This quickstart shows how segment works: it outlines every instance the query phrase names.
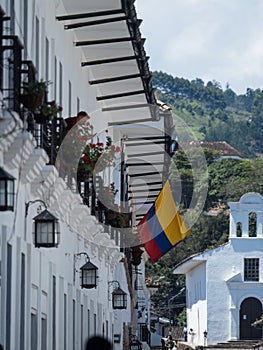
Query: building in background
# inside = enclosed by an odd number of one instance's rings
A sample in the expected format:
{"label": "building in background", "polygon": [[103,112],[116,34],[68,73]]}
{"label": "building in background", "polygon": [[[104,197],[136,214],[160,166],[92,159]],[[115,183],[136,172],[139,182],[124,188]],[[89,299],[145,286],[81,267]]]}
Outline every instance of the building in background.
{"label": "building in background", "polygon": [[193,334],[188,341],[201,346],[234,340],[253,340],[262,339],[262,326],[258,329],[252,326],[252,323],[261,317],[263,300],[263,277],[262,273],[263,261],[263,218],[262,214],[263,206],[263,197],[257,193],[247,193],[242,196],[239,202],[230,202],[230,227],[229,242],[221,246],[190,257],[175,267],[174,274],[186,274],[187,300],[187,323],[188,329],[193,328]]}

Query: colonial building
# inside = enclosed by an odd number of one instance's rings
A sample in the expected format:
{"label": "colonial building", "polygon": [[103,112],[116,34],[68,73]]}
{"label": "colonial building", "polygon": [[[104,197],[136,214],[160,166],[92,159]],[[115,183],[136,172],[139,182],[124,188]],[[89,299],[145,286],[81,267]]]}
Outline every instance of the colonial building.
{"label": "colonial building", "polygon": [[262,315],[263,292],[263,197],[257,193],[247,193],[241,197],[239,202],[229,202],[230,212],[230,230],[228,243],[218,247],[190,257],[175,268],[174,274],[186,274],[187,300],[187,321],[188,329],[193,328],[194,334],[188,340],[196,345],[212,344],[233,340],[251,340],[262,339],[262,329],[255,328],[251,324]]}
{"label": "colonial building", "polygon": [[[18,349],[34,350],[83,349],[86,340],[96,334],[108,338],[114,345],[115,350],[128,349],[133,344],[142,344],[149,349],[149,296],[144,284],[144,265],[141,261],[141,252],[133,235],[133,229],[157,196],[166,178],[169,164],[169,131],[172,127],[171,111],[156,102],[151,84],[151,78],[139,28],[140,23],[132,0],[84,0],[35,0],[11,1],[0,0],[0,97],[1,101],[0,116],[0,341],[5,350]],[[86,146],[104,154],[94,172],[89,169],[95,166],[84,152]],[[107,207],[104,196],[111,199],[113,207]],[[78,162],[85,154],[86,158],[81,170]]]}

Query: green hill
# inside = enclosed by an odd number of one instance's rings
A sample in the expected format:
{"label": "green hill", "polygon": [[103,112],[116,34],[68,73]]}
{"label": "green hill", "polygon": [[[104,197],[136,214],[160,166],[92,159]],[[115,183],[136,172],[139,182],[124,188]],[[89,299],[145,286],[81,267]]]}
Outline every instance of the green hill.
{"label": "green hill", "polygon": [[263,153],[262,130],[263,132],[263,92],[259,89],[253,90],[248,88],[246,94],[242,95],[238,95],[228,87],[224,92],[219,83],[215,81],[211,81],[206,84],[199,78],[191,81],[183,78],[178,78],[162,72],[153,72],[153,85],[156,90],[157,97],[162,101],[172,107],[174,113],[184,120],[194,133],[196,138],[200,141],[225,141],[248,157],[255,157]]}
{"label": "green hill", "polygon": [[[225,141],[247,156],[247,160],[229,159],[217,159],[218,155],[211,150],[204,149],[208,167],[208,191],[203,211],[194,225],[191,229],[191,234],[153,265],[147,262],[146,271],[148,279],[159,283],[159,289],[152,297],[152,308],[157,316],[172,317],[175,322],[183,322],[185,315],[182,306],[174,308],[169,304],[169,299],[180,292],[185,283],[184,276],[173,275],[172,271],[174,266],[193,254],[218,246],[228,240],[229,220],[228,201],[238,201],[244,193],[254,191],[263,194],[263,144],[262,140],[263,118],[263,92],[259,89],[253,90],[248,88],[245,95],[238,95],[229,88],[223,91],[219,83],[213,81],[206,84],[199,78],[192,81],[181,78],[177,78],[162,72],[153,72],[153,84],[159,99],[172,107],[174,113],[184,120],[193,131],[198,141]],[[177,184],[183,199],[182,210],[186,209],[191,201],[193,190],[193,177],[192,170],[186,155],[183,150],[179,150],[172,162],[170,170],[171,180],[175,189]],[[186,292],[182,292],[176,302],[183,305]],[[200,179],[200,189],[202,186],[202,179]]]}

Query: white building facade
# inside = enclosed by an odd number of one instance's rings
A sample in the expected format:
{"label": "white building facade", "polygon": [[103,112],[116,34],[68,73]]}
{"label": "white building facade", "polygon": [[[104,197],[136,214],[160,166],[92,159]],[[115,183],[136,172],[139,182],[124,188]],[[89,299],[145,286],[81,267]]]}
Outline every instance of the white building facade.
{"label": "white building facade", "polygon": [[[84,181],[79,187],[75,177],[70,178],[70,174],[61,174],[56,155],[65,137],[63,120],[77,115],[78,111],[87,111],[93,128],[94,142],[105,141],[105,130],[112,138],[114,145],[122,147],[114,172],[110,167],[100,175],[103,180],[111,181],[116,178],[121,200],[130,211],[130,227],[135,226],[151,204],[147,199],[150,191],[152,202],[158,194],[165,180],[164,176],[166,157],[165,153],[170,137],[166,135],[166,129],[172,127],[170,111],[161,107],[156,103],[151,86],[149,70],[133,2],[129,0],[99,0],[95,2],[90,0],[44,0],[0,0],[1,59],[0,80],[0,168],[14,180],[14,204],[0,209],[0,342],[6,350],[16,349],[49,350],[83,349],[87,339],[94,335],[101,335],[110,340],[116,350],[129,349],[130,337],[140,338],[146,349],[149,320],[149,298],[142,276],[139,283],[136,277],[144,275],[144,264],[140,263],[140,272],[132,263],[129,244],[121,243],[121,236],[101,224],[90,206],[84,203],[81,188],[85,186]],[[35,116],[34,112],[22,106],[20,96],[23,83],[34,80],[50,81],[46,101],[55,101],[64,108],[55,122],[42,124],[32,120]],[[53,246],[37,247],[32,228],[36,217],[46,209],[57,219],[60,227]],[[89,260],[97,269],[96,288],[82,288],[81,269]],[[112,298],[117,283],[127,297],[126,308],[113,309]],[[0,183],[0,205],[5,199],[5,192],[10,190]],[[158,160],[154,171],[149,166]]]}
{"label": "white building facade", "polygon": [[173,273],[186,275],[187,297],[187,327],[194,329],[194,335],[189,337],[189,341],[196,345],[213,344],[234,340],[253,340],[262,339],[262,329],[257,329],[250,325],[262,316],[263,294],[263,231],[262,227],[263,219],[263,197],[257,193],[247,193],[241,197],[238,203],[229,203],[230,209],[230,227],[229,242],[221,246],[191,257],[176,267]]}

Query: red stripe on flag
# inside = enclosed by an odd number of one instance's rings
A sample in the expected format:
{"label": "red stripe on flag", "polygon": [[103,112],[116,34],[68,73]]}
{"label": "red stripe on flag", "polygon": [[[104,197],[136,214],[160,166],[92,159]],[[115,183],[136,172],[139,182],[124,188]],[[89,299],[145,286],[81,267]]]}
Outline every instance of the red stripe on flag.
{"label": "red stripe on flag", "polygon": [[[150,257],[152,264],[162,256],[162,252],[161,252],[153,238],[147,221],[148,217],[148,215],[147,214],[140,223],[139,227],[138,225],[138,230],[141,241],[144,245],[144,247]],[[141,222],[145,221],[144,222],[144,223]]]}
{"label": "red stripe on flag", "polygon": [[144,247],[150,257],[152,264],[161,258],[163,254],[158,247],[154,239],[152,239],[150,240],[144,244]]}

